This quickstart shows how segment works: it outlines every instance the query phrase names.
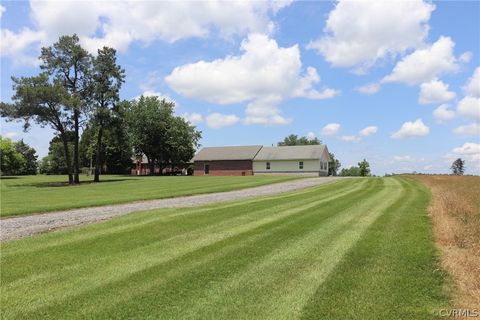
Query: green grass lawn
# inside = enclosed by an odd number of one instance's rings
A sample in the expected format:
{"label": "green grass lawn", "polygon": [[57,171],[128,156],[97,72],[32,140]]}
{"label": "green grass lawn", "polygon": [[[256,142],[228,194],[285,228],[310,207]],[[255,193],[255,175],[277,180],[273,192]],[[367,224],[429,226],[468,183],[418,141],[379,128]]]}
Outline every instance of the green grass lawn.
{"label": "green grass lawn", "polygon": [[122,203],[140,200],[147,200],[189,195],[227,191],[257,186],[294,179],[299,177],[285,176],[258,176],[236,177],[210,177],[176,176],[152,177],[122,176],[116,175],[102,176],[100,183],[91,183],[92,177],[82,176],[80,181],[85,182],[78,186],[69,186],[65,184],[66,176],[51,176],[40,175],[34,176],[1,177],[1,208],[0,213],[2,217],[83,207]]}
{"label": "green grass lawn", "polygon": [[447,306],[446,277],[439,269],[437,254],[432,241],[431,224],[425,210],[431,197],[428,190],[412,180],[400,178],[371,178],[346,180],[287,194],[193,208],[155,210],[132,214],[101,223],[32,237],[2,244],[0,311],[3,319],[188,319],[428,319],[435,318],[434,311]]}

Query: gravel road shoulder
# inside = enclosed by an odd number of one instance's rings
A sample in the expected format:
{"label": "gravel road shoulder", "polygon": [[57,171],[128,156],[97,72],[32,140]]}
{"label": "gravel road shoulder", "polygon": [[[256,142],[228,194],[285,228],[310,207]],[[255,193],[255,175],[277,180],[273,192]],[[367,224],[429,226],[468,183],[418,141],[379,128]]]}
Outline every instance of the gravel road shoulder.
{"label": "gravel road shoulder", "polygon": [[61,228],[69,227],[93,223],[128,214],[133,212],[153,209],[166,208],[189,207],[219,202],[235,200],[252,197],[270,195],[302,189],[327,183],[340,179],[339,177],[320,177],[318,178],[308,178],[273,184],[233,191],[198,195],[145,201],[96,207],[92,207],[70,210],[45,213],[10,218],[0,219],[0,241],[4,241],[16,239],[32,235],[52,231]]}

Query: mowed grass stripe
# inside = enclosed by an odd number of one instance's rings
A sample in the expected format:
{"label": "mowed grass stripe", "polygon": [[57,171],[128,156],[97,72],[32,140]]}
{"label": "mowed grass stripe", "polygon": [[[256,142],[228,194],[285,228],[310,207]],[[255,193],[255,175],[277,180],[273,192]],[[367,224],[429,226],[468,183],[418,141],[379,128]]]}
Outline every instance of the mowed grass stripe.
{"label": "mowed grass stripe", "polygon": [[[315,291],[318,285],[335,266],[344,254],[356,240],[361,233],[377,218],[379,214],[389,203],[401,195],[394,187],[399,184],[394,181],[390,187],[381,185],[369,197],[355,205],[339,211],[334,215],[323,220],[322,224],[315,227],[307,227],[309,231],[299,238],[294,238],[284,242],[281,246],[259,261],[255,260],[247,267],[224,281],[216,281],[208,291],[195,296],[190,302],[194,308],[189,308],[186,317],[210,318],[212,317],[233,318],[240,310],[245,318],[258,317],[258,318],[289,319],[295,318],[301,311],[304,303]],[[248,310],[241,310],[245,304],[249,306]]]}
{"label": "mowed grass stripe", "polygon": [[[3,266],[11,270],[10,277],[2,277],[2,286],[6,285],[13,292],[20,290],[19,295],[24,298],[29,297],[28,306],[33,308],[35,299],[34,288],[40,285],[43,289],[40,295],[45,295],[40,302],[44,303],[59,294],[63,295],[65,291],[87,287],[92,280],[103,280],[107,282],[120,272],[121,276],[140,271],[138,268],[145,268],[151,264],[161,262],[170,257],[181,256],[184,250],[194,250],[203,245],[207,245],[253,228],[300,211],[302,207],[309,208],[311,202],[319,203],[347,196],[347,192],[353,192],[362,188],[366,180],[356,182],[351,186],[345,186],[346,192],[339,189],[335,188],[316,194],[314,190],[298,192],[309,197],[304,199],[300,196],[299,201],[289,201],[285,204],[272,205],[263,203],[268,200],[256,201],[261,213],[266,205],[270,207],[271,213],[280,212],[274,215],[263,214],[263,219],[258,220],[262,216],[250,218],[249,225],[245,226],[235,226],[236,230],[225,229],[221,226],[215,231],[201,233],[205,239],[195,239],[182,238],[170,244],[159,241],[156,231],[164,232],[165,225],[160,225],[155,228],[150,227],[115,235],[118,241],[124,243],[124,250],[112,250],[117,245],[110,243],[116,239],[99,237],[94,241],[77,243],[64,246],[50,248],[29,254],[28,258],[37,261],[28,271],[19,267],[26,262],[21,259],[15,259],[16,254],[21,257],[26,253],[21,250],[23,242],[36,242],[37,247],[39,242],[48,242],[56,237],[52,234],[33,239],[23,240],[7,244],[13,256],[9,256],[9,250],[4,250]],[[146,243],[131,246],[135,234],[141,234]],[[214,214],[210,217],[215,222],[221,215],[217,208],[212,208]],[[187,224],[184,220],[170,226],[175,227],[172,233],[179,232],[178,227]],[[101,248],[108,253],[104,259],[95,249]],[[66,232],[67,234],[82,232],[79,230]],[[8,285],[8,280],[13,276],[14,282]],[[123,264],[122,269],[118,268],[118,263]],[[26,276],[31,281],[26,281],[22,276]],[[39,275],[40,270],[44,271],[43,276]],[[257,213],[252,207],[250,212]],[[20,272],[15,276],[15,269]],[[194,221],[200,217],[193,216]],[[137,260],[138,255],[144,259]],[[75,281],[68,281],[70,277]],[[122,263],[127,260],[128,264]],[[107,225],[115,222],[111,221]],[[29,287],[28,282],[32,282]],[[131,247],[132,251],[127,250]]]}
{"label": "mowed grass stripe", "polygon": [[336,269],[325,284],[320,286],[303,311],[301,319],[437,319],[435,312],[448,307],[448,294],[446,288],[445,273],[440,269],[437,252],[432,239],[431,222],[425,211],[430,199],[429,191],[418,183],[405,179],[401,180],[407,193],[400,200],[395,202],[369,229]]}

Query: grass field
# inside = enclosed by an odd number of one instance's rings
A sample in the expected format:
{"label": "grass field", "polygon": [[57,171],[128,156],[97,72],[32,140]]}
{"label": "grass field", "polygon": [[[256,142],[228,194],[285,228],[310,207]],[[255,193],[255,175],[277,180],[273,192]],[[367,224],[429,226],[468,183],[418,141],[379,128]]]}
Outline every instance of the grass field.
{"label": "grass field", "polygon": [[5,217],[33,213],[102,205],[131,202],[139,200],[147,200],[189,195],[227,191],[257,186],[294,179],[296,177],[278,176],[218,177],[203,177],[181,176],[170,177],[102,176],[102,182],[97,184],[89,183],[94,178],[83,176],[81,180],[86,183],[76,186],[65,185],[66,176],[51,176],[39,175],[35,176],[1,177],[1,205],[0,216]]}
{"label": "grass field", "polygon": [[447,306],[449,298],[445,290],[446,276],[441,272],[431,230],[431,221],[425,212],[431,198],[428,189],[414,180],[395,177],[347,180],[287,194],[193,208],[156,210],[132,214],[106,222],[32,237],[2,244],[1,275],[1,309],[3,319],[55,319],[67,317],[71,319],[173,319],[402,319],[435,319],[434,311]]}
{"label": "grass field", "polygon": [[466,176],[438,176],[416,175],[411,177],[418,180],[432,189],[433,199],[429,212],[433,220],[434,232],[437,246],[440,248],[442,265],[452,277],[455,283],[453,307],[461,309],[480,310],[480,188],[480,177]]}

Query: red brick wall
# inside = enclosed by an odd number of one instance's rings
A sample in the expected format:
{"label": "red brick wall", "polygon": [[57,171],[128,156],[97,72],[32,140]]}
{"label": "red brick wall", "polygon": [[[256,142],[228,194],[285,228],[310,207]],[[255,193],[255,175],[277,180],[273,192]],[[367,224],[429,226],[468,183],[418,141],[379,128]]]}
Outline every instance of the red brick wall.
{"label": "red brick wall", "polygon": [[210,169],[209,176],[232,176],[253,175],[252,160],[231,160],[227,161],[196,161],[194,164],[194,176],[204,176],[204,165],[209,163]]}

